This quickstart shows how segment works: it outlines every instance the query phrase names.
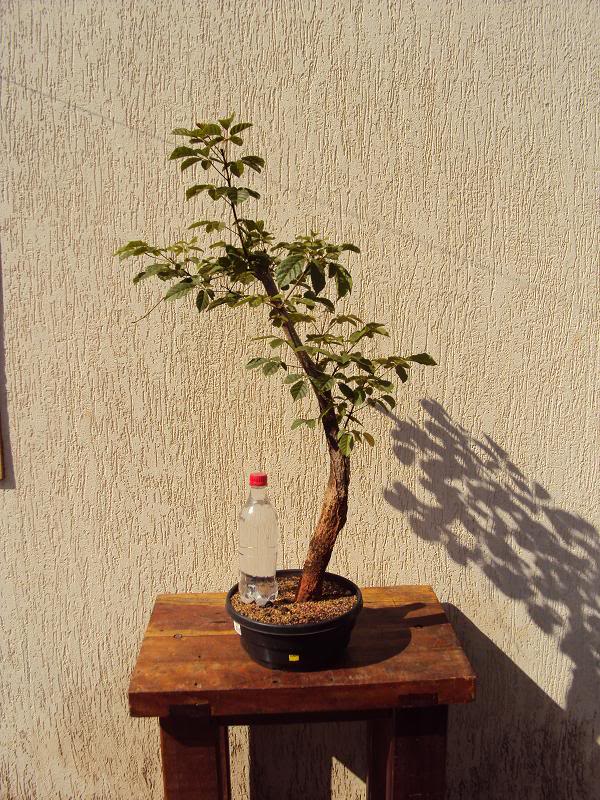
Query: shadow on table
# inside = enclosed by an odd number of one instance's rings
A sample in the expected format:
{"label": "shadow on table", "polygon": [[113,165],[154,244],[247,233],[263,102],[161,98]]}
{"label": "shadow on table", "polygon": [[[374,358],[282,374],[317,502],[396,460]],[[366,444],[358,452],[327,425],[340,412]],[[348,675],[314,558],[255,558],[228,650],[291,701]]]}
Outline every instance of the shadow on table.
{"label": "shadow on table", "polygon": [[[365,666],[380,663],[402,652],[409,644],[411,639],[410,628],[410,621],[405,617],[410,611],[420,609],[424,604],[418,603],[412,603],[399,608],[374,608],[364,607],[359,616],[349,645],[342,659],[333,669]],[[421,617],[418,621],[420,625],[425,625],[429,617]],[[377,630],[379,635],[375,641],[372,634],[372,630]],[[367,646],[362,642],[368,642]]]}
{"label": "shadow on table", "polygon": [[524,474],[500,445],[487,435],[476,438],[434,401],[423,400],[424,421],[403,420],[393,416],[392,444],[400,465],[411,466],[410,485],[396,479],[383,494],[415,536],[442,551],[460,568],[461,582],[466,583],[478,567],[483,577],[480,595],[492,586],[525,612],[529,624],[516,628],[510,619],[486,620],[498,637],[510,636],[509,645],[537,668],[547,683],[560,687],[570,677],[563,710],[503,653],[458,611],[449,609],[480,680],[476,704],[453,710],[450,746],[456,757],[450,761],[450,798],[457,799],[511,800],[522,797],[531,800],[593,800],[600,785],[600,754],[596,740],[600,727],[600,534],[590,523],[572,511],[560,507],[534,477]]}

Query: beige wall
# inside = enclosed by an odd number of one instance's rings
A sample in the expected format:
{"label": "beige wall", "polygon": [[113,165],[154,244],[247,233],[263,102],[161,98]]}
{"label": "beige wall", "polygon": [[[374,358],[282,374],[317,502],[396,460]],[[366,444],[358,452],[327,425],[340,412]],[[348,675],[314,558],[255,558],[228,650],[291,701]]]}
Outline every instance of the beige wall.
{"label": "beige wall", "polygon": [[[597,2],[401,2],[338,0],[187,2],[41,2],[5,0],[2,4],[2,305],[5,364],[0,394],[9,477],[1,486],[1,798],[13,800],[160,798],[156,725],[127,718],[128,677],[154,597],[160,591],[225,589],[234,581],[236,521],[248,470],[259,464],[271,472],[282,525],[282,563],[299,564],[316,511],[326,466],[318,436],[290,433],[291,405],[273,381],[253,380],[240,365],[262,349],[247,339],[265,330],[261,313],[199,317],[183,304],[162,308],[136,326],[130,325],[156,298],[157,286],[135,288],[110,253],[127,239],[142,236],[161,242],[180,235],[202,206],[183,203],[184,181],[166,157],[173,146],[172,127],[233,110],[257,124],[248,142],[268,160],[261,213],[281,236],[316,228],[364,248],[353,264],[356,290],[350,307],[366,317],[389,321],[395,351],[430,350],[440,367],[420,370],[400,393],[397,422],[374,417],[378,449],[356,455],[349,522],[332,566],[364,584],[431,583],[450,610],[481,678],[479,702],[452,715],[449,775],[451,798],[591,798],[598,771],[598,605],[597,226],[593,195],[598,77]],[[334,798],[364,798],[363,728],[273,732],[253,739],[255,798],[326,798],[332,757]],[[237,729],[233,737],[235,798],[248,798],[247,733]],[[273,763],[289,770],[279,794]]]}

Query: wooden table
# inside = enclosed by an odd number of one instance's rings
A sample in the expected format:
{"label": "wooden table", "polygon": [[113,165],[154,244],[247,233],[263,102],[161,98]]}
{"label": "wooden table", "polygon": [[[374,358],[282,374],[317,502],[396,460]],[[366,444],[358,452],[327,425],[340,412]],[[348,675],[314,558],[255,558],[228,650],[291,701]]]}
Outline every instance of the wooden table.
{"label": "wooden table", "polygon": [[161,595],[157,599],[130,684],[129,699],[132,717],[159,717],[165,796],[166,800],[225,800],[230,797],[227,725],[355,719],[369,719],[369,770],[367,786],[368,800],[441,800],[444,796],[447,713],[448,704],[469,702],[474,698],[475,675],[433,590],[428,585],[363,589],[364,605],[344,659],[333,669],[311,672],[268,671],[248,658],[224,608],[225,593]]}

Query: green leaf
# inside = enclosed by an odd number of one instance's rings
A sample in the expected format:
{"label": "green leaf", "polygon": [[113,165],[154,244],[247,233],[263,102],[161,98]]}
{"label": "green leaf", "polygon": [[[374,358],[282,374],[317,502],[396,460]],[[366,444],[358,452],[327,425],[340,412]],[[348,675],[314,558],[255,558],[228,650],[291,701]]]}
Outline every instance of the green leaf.
{"label": "green leaf", "polygon": [[304,255],[295,253],[291,253],[276,266],[275,275],[279,287],[283,288],[297,279],[303,271]]}
{"label": "green leaf", "polygon": [[375,370],[375,366],[371,360],[366,358],[359,354],[351,354],[348,358],[356,363],[359,368],[372,375]]}
{"label": "green leaf", "polygon": [[303,377],[302,373],[291,373],[287,375],[286,376],[283,382],[286,384],[296,383],[299,380],[303,378]]}
{"label": "green leaf", "polygon": [[259,173],[264,168],[265,162],[261,157],[253,155],[241,157],[242,162],[255,171]]}
{"label": "green leaf", "polygon": [[338,297],[341,298],[350,292],[352,288],[352,279],[350,274],[344,267],[338,267],[335,275]]}
{"label": "green leaf", "polygon": [[215,231],[220,231],[226,228],[226,224],[221,221],[210,221],[205,227],[206,233],[211,233]]}
{"label": "green leaf", "polygon": [[202,160],[200,157],[192,157],[190,158],[186,158],[181,164],[180,168],[182,172]]}
{"label": "green leaf", "polygon": [[224,186],[218,187],[212,186],[206,190],[210,198],[215,201],[227,195],[230,190],[228,187],[222,187]]}
{"label": "green leaf", "polygon": [[217,220],[201,220],[191,224],[188,228],[189,229],[200,227],[205,227],[206,233],[210,233],[214,231],[218,231],[222,230],[227,227],[225,223]]}
{"label": "green leaf", "polygon": [[425,365],[429,365],[434,366],[438,363],[427,353],[419,353],[421,354],[412,355],[407,357],[407,360],[417,363]]}
{"label": "green leaf", "polygon": [[292,423],[291,428],[293,430],[301,426],[301,425],[305,425],[311,429],[315,428],[317,421],[318,420],[313,418],[309,419],[299,418]]}
{"label": "green leaf", "polygon": [[241,145],[244,143],[243,142],[242,138],[234,135],[230,136],[230,141],[235,144],[237,145]]}
{"label": "green leaf", "polygon": [[171,131],[172,135],[177,135],[181,136],[192,137],[200,132],[197,130],[193,130],[185,128],[176,128]]}
{"label": "green leaf", "polygon": [[186,189],[186,200],[188,200],[202,192],[210,190],[216,188],[211,184],[197,184]]}
{"label": "green leaf", "polygon": [[306,322],[315,322],[315,317],[311,315],[298,312],[288,312],[288,317],[291,321],[295,323]]}
{"label": "green leaf", "polygon": [[234,135],[243,131],[244,130],[249,129],[247,128],[252,127],[252,123],[245,122],[247,123],[239,123],[235,125],[231,128],[230,135]]}
{"label": "green leaf", "polygon": [[286,343],[286,340],[281,338],[275,337],[269,342],[270,347],[274,349],[280,347]]}
{"label": "green leaf", "polygon": [[151,246],[145,242],[140,240],[135,240],[129,242],[114,252],[113,256],[119,256],[120,261],[124,260],[128,258],[146,254],[153,255],[160,255],[160,250]]}
{"label": "green leaf", "polygon": [[298,304],[306,306],[309,309],[314,309],[316,304],[315,300],[306,296],[306,294],[302,297],[298,297],[294,296],[293,301],[296,305]]}
{"label": "green leaf", "polygon": [[355,326],[361,323],[363,321],[354,315],[338,315],[331,320],[332,324],[338,324],[349,323]]}
{"label": "green leaf", "polygon": [[375,333],[379,335],[388,336],[389,338],[389,333],[386,327],[383,325],[377,324],[379,325],[374,325],[371,329],[373,333]]}
{"label": "green leaf", "polygon": [[219,136],[221,133],[221,129],[219,125],[215,123],[205,123],[198,126],[200,130],[203,137],[210,136]]}
{"label": "green leaf", "polygon": [[188,146],[177,146],[172,152],[169,157],[169,160],[173,160],[187,156],[192,156],[196,157],[198,154],[197,150]]}
{"label": "green leaf", "polygon": [[229,129],[229,127],[234,118],[235,114],[231,114],[229,117],[221,119],[218,120],[222,128],[226,129],[225,130]]}
{"label": "green leaf", "polygon": [[157,262],[149,266],[143,271],[138,273],[133,279],[133,283],[136,284],[142,280],[155,275],[163,275],[166,277],[176,277],[176,272],[172,268],[171,264],[164,262]]}
{"label": "green leaf", "polygon": [[307,383],[305,380],[301,380],[291,386],[290,391],[292,396],[294,400],[302,399],[302,398],[306,397],[309,391]]}
{"label": "green leaf", "polygon": [[366,432],[363,431],[362,434],[363,439],[372,447],[374,446],[375,442],[374,437],[370,434]]}
{"label": "green leaf", "polygon": [[334,303],[326,297],[315,297],[315,302],[320,304],[324,306],[329,312],[333,313],[335,309]]}
{"label": "green leaf", "polygon": [[126,252],[130,250],[135,249],[142,247],[147,247],[148,245],[145,241],[139,240],[133,240],[128,242],[124,245],[116,250],[112,255],[118,255]]}
{"label": "green leaf", "polygon": [[353,394],[353,401],[356,406],[360,406],[364,403],[366,396],[365,392],[360,388],[356,388]]}
{"label": "green leaf", "polygon": [[199,292],[196,298],[196,306],[199,312],[205,311],[210,302],[211,298],[207,290],[203,289],[199,291]]}
{"label": "green leaf", "polygon": [[265,376],[269,376],[275,373],[282,367],[282,363],[280,359],[269,359],[264,365],[262,370]]}
{"label": "green leaf", "polygon": [[239,161],[230,162],[229,165],[231,171],[236,177],[240,177],[243,173],[244,169],[244,165],[243,161],[239,160]]}
{"label": "green leaf", "polygon": [[382,395],[381,399],[387,403],[390,407],[391,410],[395,407],[396,403],[395,399],[390,395]]}
{"label": "green leaf", "polygon": [[360,253],[360,249],[356,246],[353,244],[349,243],[345,243],[340,246],[340,252],[349,251],[356,253]]}
{"label": "green leaf", "polygon": [[366,325],[362,328],[352,333],[348,340],[349,342],[354,343],[358,342],[364,337],[373,338],[375,334],[389,336],[389,333],[385,327],[379,323],[371,322]]}
{"label": "green leaf", "polygon": [[237,205],[247,200],[251,193],[247,188],[225,187],[223,194],[226,195],[233,205]]}
{"label": "green leaf", "polygon": [[350,387],[343,383],[338,383],[338,387],[342,394],[348,399],[352,401],[354,397],[354,392]]}
{"label": "green leaf", "polygon": [[229,300],[227,296],[222,296],[212,301],[208,306],[206,310],[211,310],[225,304],[229,304]]}
{"label": "green leaf", "polygon": [[353,344],[357,343],[359,341],[363,338],[369,334],[365,327],[361,329],[354,332],[349,336],[348,341]]}
{"label": "green leaf", "polygon": [[325,288],[326,280],[323,268],[319,266],[316,262],[312,261],[309,266],[309,273],[312,285],[315,293],[318,294]]}
{"label": "green leaf", "polygon": [[340,450],[345,457],[350,455],[354,445],[354,437],[350,432],[345,431],[338,434],[338,443]]}
{"label": "green leaf", "polygon": [[255,369],[262,366],[267,363],[268,359],[261,357],[253,358],[246,364],[246,369]]}
{"label": "green leaf", "polygon": [[400,380],[404,383],[408,380],[408,373],[406,369],[402,366],[398,364],[395,368],[395,373],[399,376]]}
{"label": "green leaf", "polygon": [[316,387],[320,391],[328,391],[334,386],[335,382],[334,376],[324,375],[317,377],[311,379],[311,381]]}
{"label": "green leaf", "polygon": [[369,405],[378,408],[384,412],[384,413],[388,413],[388,409],[386,405],[378,398],[369,398],[367,402]]}
{"label": "green leaf", "polygon": [[174,285],[169,289],[165,295],[164,300],[173,300],[183,296],[195,287],[191,279],[187,278],[182,281]]}

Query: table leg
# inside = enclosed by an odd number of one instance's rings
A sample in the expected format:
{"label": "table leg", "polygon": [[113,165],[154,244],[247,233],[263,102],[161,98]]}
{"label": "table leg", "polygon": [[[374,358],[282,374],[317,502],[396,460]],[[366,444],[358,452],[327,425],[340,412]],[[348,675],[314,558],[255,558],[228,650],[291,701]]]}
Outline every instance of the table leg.
{"label": "table leg", "polygon": [[367,785],[367,800],[445,800],[445,777],[447,706],[426,707],[395,709],[389,716],[370,721],[369,771]]}
{"label": "table leg", "polygon": [[162,762],[165,800],[230,800],[229,756],[228,751],[228,735],[227,726],[217,724],[209,720],[180,717],[167,717],[160,719]]}

